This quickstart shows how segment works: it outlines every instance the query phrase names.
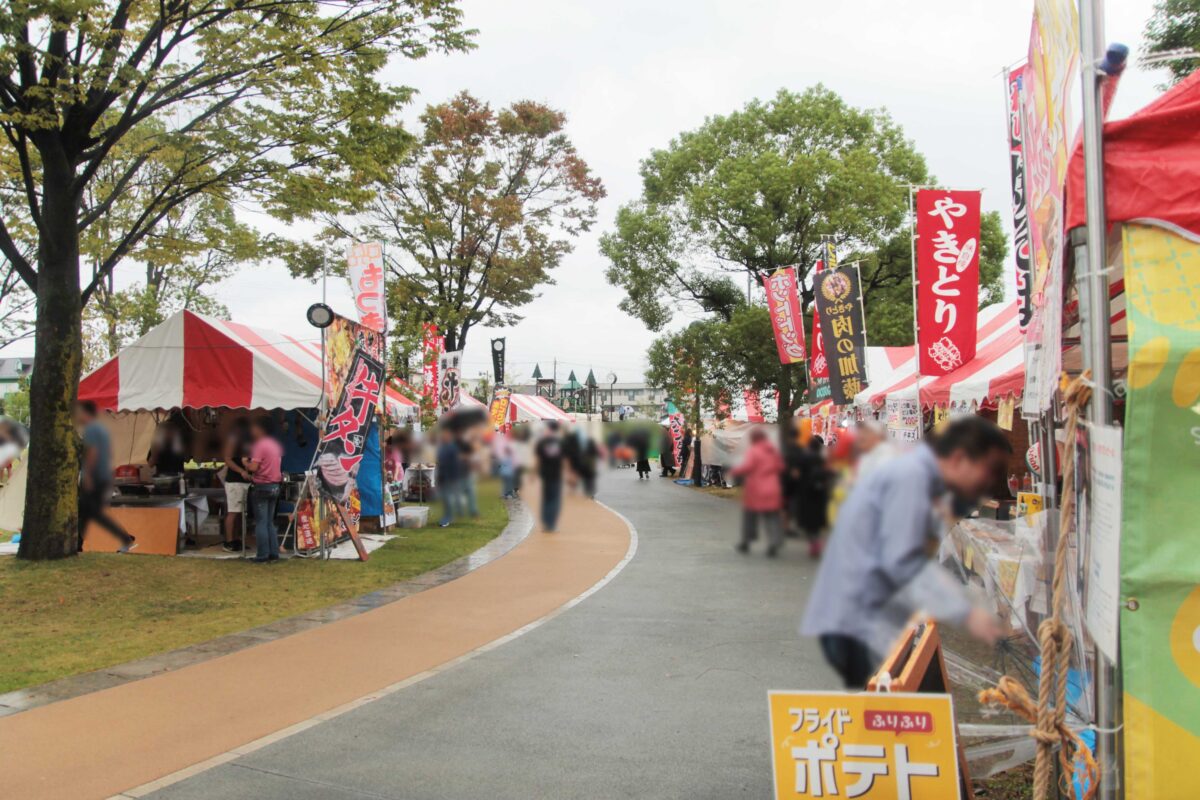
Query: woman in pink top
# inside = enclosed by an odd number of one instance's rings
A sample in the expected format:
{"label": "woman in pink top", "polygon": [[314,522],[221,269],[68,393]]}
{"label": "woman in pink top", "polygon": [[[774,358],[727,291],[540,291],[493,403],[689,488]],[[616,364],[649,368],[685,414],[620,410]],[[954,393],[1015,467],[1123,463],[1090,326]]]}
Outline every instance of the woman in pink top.
{"label": "woman in pink top", "polygon": [[274,521],[276,508],[280,494],[282,477],[281,467],[282,447],[272,436],[270,431],[271,419],[267,417],[258,417],[252,421],[250,429],[252,444],[247,468],[250,473],[252,486],[251,494],[252,506],[255,518],[255,534],[257,550],[255,561],[260,563],[279,560],[279,543]]}
{"label": "woman in pink top", "polygon": [[776,556],[783,542],[783,530],[781,516],[783,501],[781,478],[785,466],[782,457],[762,428],[754,428],[749,435],[750,446],[743,460],[732,470],[732,474],[744,480],[742,500],[743,504],[743,523],[741,540],[736,548],[743,553],[748,552],[750,543],[756,539],[760,520],[767,529],[768,548],[766,552],[768,557]]}

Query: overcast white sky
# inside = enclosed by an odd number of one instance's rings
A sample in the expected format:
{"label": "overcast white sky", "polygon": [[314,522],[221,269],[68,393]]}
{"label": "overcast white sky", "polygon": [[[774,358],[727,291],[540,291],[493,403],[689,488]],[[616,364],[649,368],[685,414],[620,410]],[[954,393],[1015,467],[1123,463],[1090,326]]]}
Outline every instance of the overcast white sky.
{"label": "overcast white sky", "polygon": [[[1002,68],[1022,58],[1027,48],[1033,0],[955,0],[822,2],[790,0],[463,0],[467,26],[479,29],[476,51],[391,65],[387,77],[419,89],[415,110],[466,89],[497,106],[528,97],[566,111],[570,136],[607,189],[596,229],[581,238],[540,298],[525,309],[525,322],[507,331],[509,369],[514,376],[527,377],[536,360],[547,374],[557,356],[560,378],[574,368],[582,379],[590,365],[601,381],[611,369],[624,381],[640,378],[651,334],[616,307],[622,293],[606,284],[597,238],[610,225],[618,206],[639,195],[638,161],[678,133],[699,126],[706,116],[730,112],[753,98],[823,83],[857,107],[885,107],[925,156],[943,185],[984,188],[984,208],[1000,210],[1008,224],[1009,202]],[[297,334],[309,333],[303,311],[320,296],[320,287],[291,279],[280,266],[246,270],[216,290],[235,320]],[[1128,43],[1136,55],[1153,0],[1107,2],[1106,39]],[[1133,63],[1123,79],[1112,116],[1124,116],[1152,99],[1164,75],[1143,70]],[[464,374],[470,378],[491,366],[486,340],[497,332],[479,328],[471,333]],[[351,313],[348,288],[335,279],[329,283],[331,303],[344,313]]]}

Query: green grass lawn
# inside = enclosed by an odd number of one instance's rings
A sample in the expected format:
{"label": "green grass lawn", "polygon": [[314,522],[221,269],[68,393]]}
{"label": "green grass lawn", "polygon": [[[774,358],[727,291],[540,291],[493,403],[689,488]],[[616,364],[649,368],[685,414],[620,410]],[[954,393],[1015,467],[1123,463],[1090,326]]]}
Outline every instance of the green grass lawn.
{"label": "green grass lawn", "polygon": [[372,553],[368,562],[293,559],[273,564],[255,564],[249,561],[106,554],[89,554],[54,562],[28,563],[9,556],[0,559],[0,693],[106,667],[243,630],[347,600],[437,568],[484,545],[506,526],[507,514],[494,481],[479,482],[480,518],[441,529],[431,508],[431,528],[393,531],[401,536]]}

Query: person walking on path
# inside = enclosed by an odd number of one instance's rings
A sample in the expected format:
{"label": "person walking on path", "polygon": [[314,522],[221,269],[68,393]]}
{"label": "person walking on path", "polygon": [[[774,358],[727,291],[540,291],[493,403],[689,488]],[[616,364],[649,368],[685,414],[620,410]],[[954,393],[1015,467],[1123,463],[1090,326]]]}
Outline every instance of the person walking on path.
{"label": "person walking on path", "polygon": [[750,544],[757,538],[759,523],[766,527],[768,544],[766,555],[770,558],[776,556],[783,543],[783,532],[781,514],[783,506],[783,498],[781,478],[784,470],[783,459],[763,428],[754,428],[749,435],[750,445],[744,458],[732,471],[733,476],[744,479],[742,498],[743,516],[741,539],[736,549],[742,553],[748,552]]}
{"label": "person walking on path", "polygon": [[629,436],[629,445],[635,451],[636,465],[636,469],[639,481],[643,479],[650,480],[651,468],[649,458],[649,438],[643,431],[637,431]]}
{"label": "person walking on path", "polygon": [[823,437],[813,435],[807,446],[799,455],[799,478],[797,482],[798,499],[797,506],[797,520],[808,541],[810,557],[816,558],[820,556],[822,549],[821,533],[828,527],[828,509],[832,481],[832,477],[826,461]]}
{"label": "person walking on path", "polygon": [[272,435],[269,417],[257,417],[250,423],[250,432],[252,443],[247,469],[251,477],[251,496],[255,517],[256,555],[254,561],[260,563],[280,560],[279,542],[275,526],[275,514],[281,490],[282,475],[281,466],[283,452],[280,444]]}
{"label": "person walking on path", "polygon": [[929,557],[947,529],[942,522],[948,493],[959,503],[975,503],[1002,466],[1012,448],[999,428],[983,418],[972,416],[953,421],[933,442],[924,443],[862,476],[842,505],[800,627],[800,635],[817,637],[823,654],[849,689],[862,689],[915,612],[924,611],[936,619],[965,627],[970,635],[993,644],[1000,632],[994,615],[972,604],[961,584]]}
{"label": "person walking on path", "polygon": [[664,427],[660,442],[660,457],[661,477],[672,477],[676,474],[676,469],[674,447],[674,441],[669,429]]}
{"label": "person walking on path", "polygon": [[543,530],[548,533],[555,532],[562,506],[564,449],[557,422],[551,421],[547,423],[545,432],[539,440],[535,449],[538,465],[538,471],[541,482],[541,515]]}
{"label": "person walking on path", "polygon": [[439,433],[439,443],[436,454],[436,468],[437,490],[442,502],[443,511],[439,526],[443,528],[448,527],[461,512],[462,489],[461,484],[464,469],[462,453],[452,431],[444,427]]}
{"label": "person walking on path", "polygon": [[127,552],[136,547],[136,540],[106,513],[112,490],[111,440],[107,429],[98,421],[96,405],[90,401],[82,401],[76,404],[76,422],[80,430],[82,441],[82,459],[78,505],[78,552],[82,551],[89,524],[94,521],[122,541],[118,552]]}
{"label": "person walking on path", "polygon": [[691,455],[693,436],[691,429],[685,429],[681,440],[679,462],[678,466],[679,474],[684,478],[690,477],[688,476],[689,459]]}
{"label": "person walking on path", "polygon": [[492,440],[492,453],[498,475],[502,481],[501,498],[506,499],[516,498],[516,455],[513,443],[507,434],[502,431],[496,431]]}

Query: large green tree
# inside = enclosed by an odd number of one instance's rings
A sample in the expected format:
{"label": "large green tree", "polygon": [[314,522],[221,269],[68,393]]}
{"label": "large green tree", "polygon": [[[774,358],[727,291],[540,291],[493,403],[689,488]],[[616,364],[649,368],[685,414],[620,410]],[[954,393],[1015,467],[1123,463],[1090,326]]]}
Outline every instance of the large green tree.
{"label": "large green tree", "polygon": [[[764,309],[738,311],[745,298],[742,286],[756,287],[777,268],[794,265],[800,274],[802,300],[811,330],[812,271],[826,236],[833,242],[843,264],[858,261],[861,270],[870,344],[900,344],[912,342],[911,264],[908,211],[910,185],[933,184],[923,158],[884,111],[852,108],[828,88],[817,86],[798,94],[784,90],[767,103],[756,100],[730,115],[710,118],[699,129],[684,133],[642,162],[643,197],[619,209],[613,230],[601,238],[601,251],[608,258],[607,280],[626,291],[621,307],[657,332],[667,327],[678,309],[703,312],[727,323],[723,336],[732,352],[760,350],[757,363],[746,362],[734,375],[745,386],[779,390],[781,412],[791,412],[806,387],[803,366],[779,366]],[[984,303],[1000,298],[999,282],[1006,246],[998,214],[984,215],[980,269]],[[724,391],[736,393],[742,387],[730,384]]]}
{"label": "large green tree", "polygon": [[1183,51],[1184,55],[1166,60],[1164,65],[1171,75],[1171,83],[1178,82],[1200,67],[1200,0],[1159,0],[1155,3],[1153,14],[1147,23],[1144,34],[1147,41],[1146,56],[1151,57],[1174,51]]}
{"label": "large green tree", "polygon": [[[81,318],[83,305],[109,273],[178,207],[197,195],[227,192],[259,204],[285,220],[312,213],[334,199],[356,193],[403,153],[407,140],[389,118],[412,91],[382,86],[377,76],[393,55],[418,59],[432,48],[457,49],[469,46],[457,6],[450,0],[17,0],[0,5],[0,127],[6,164],[16,164],[24,207],[18,220],[0,220],[0,251],[37,297],[35,335],[38,361],[30,386],[32,414],[30,470],[40,478],[28,484],[21,558],[58,558],[76,551],[77,442],[70,420],[82,364]],[[81,274],[81,238],[160,163],[172,165],[166,174],[153,175],[143,206],[112,239],[114,245],[89,274]],[[104,197],[88,194],[116,150],[153,125],[161,126],[142,142],[146,159],[133,158]]]}
{"label": "large green tree", "polygon": [[444,103],[429,106],[421,117],[422,129],[418,142],[398,167],[366,189],[372,199],[356,214],[327,215],[322,247],[298,247],[292,262],[295,273],[313,276],[321,269],[344,272],[344,243],[349,240],[384,242],[391,317],[401,328],[396,332],[411,342],[424,322],[434,322],[464,347],[471,329],[481,324],[500,326],[518,322],[520,308],[532,300],[538,287],[553,281],[551,272],[573,248],[573,238],[592,226],[604,190],[565,132],[566,118],[562,112],[533,101],[519,101],[499,110],[465,92]]}

